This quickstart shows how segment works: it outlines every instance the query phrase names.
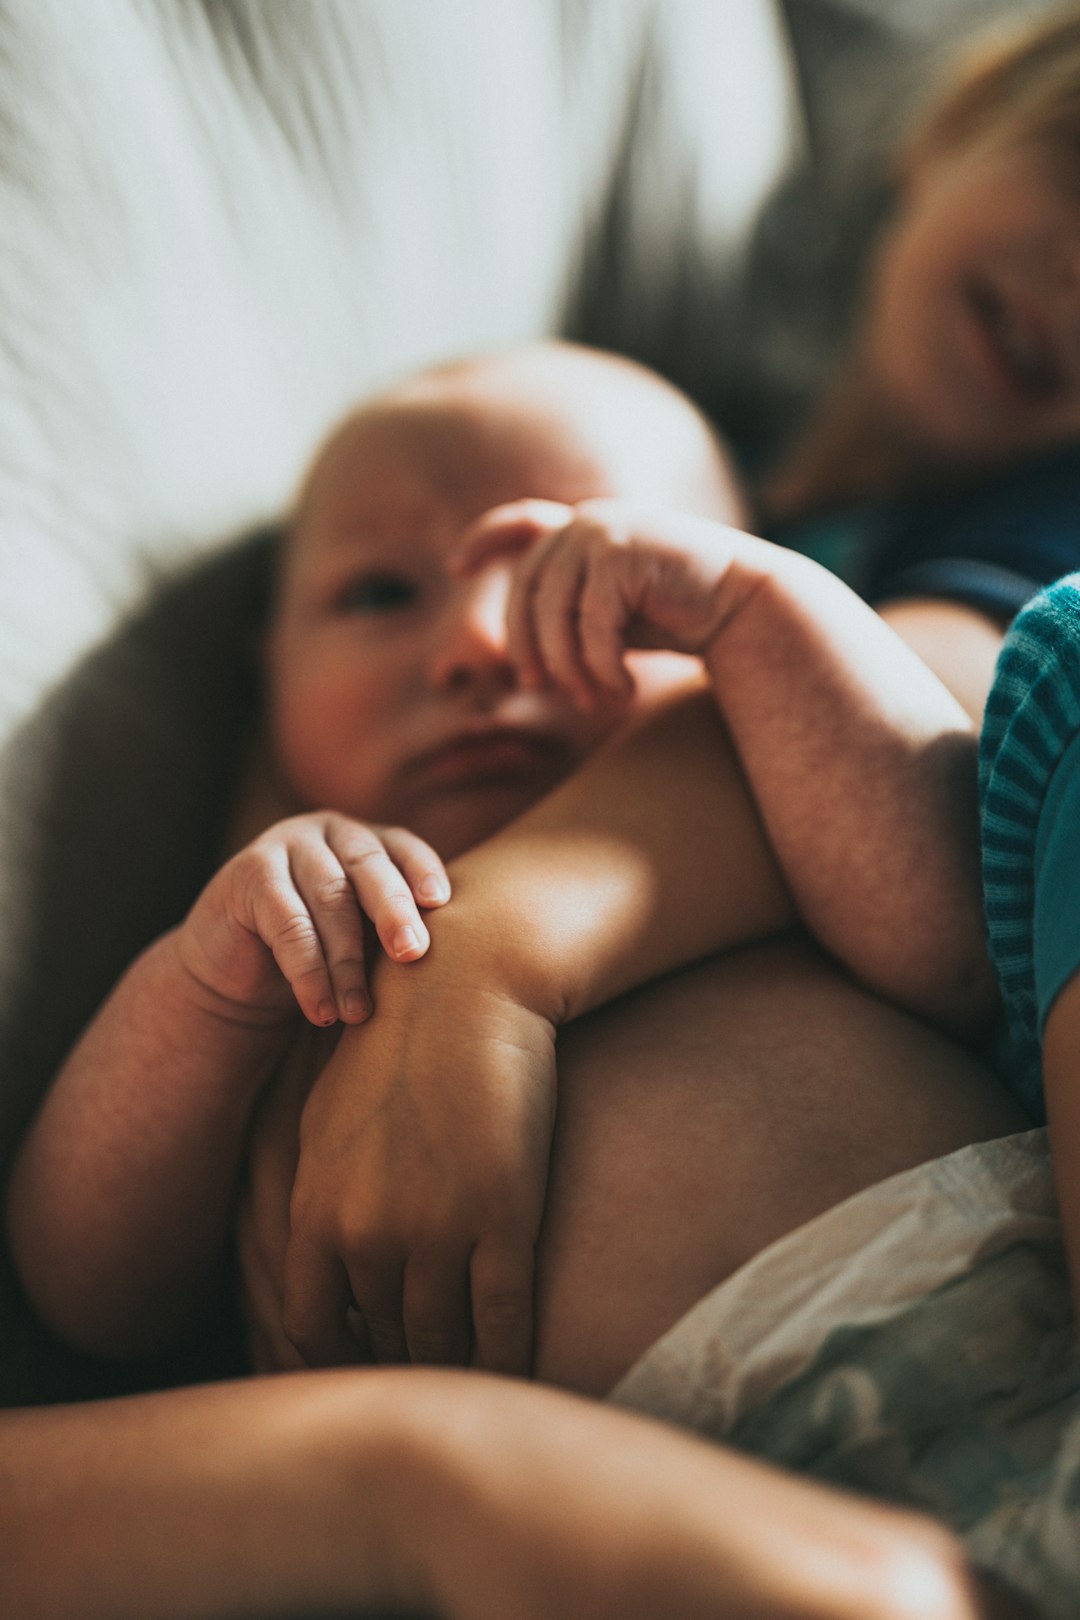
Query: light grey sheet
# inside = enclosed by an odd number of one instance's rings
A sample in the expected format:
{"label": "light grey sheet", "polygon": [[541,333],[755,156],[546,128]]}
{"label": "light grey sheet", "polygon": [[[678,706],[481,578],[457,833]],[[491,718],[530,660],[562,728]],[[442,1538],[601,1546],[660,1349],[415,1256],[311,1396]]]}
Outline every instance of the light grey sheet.
{"label": "light grey sheet", "polygon": [[1009,1578],[1056,1620],[1075,1620],[1080,1592],[1080,1357],[1044,1130],[960,1150],[866,1190],[771,1246],[705,1298],[630,1370],[611,1398],[821,1480],[923,1509],[955,1527],[977,1561]]}

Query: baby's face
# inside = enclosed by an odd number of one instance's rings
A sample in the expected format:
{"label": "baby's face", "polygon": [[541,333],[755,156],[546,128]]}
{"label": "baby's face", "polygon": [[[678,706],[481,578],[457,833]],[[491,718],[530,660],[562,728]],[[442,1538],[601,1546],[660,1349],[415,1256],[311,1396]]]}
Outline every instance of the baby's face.
{"label": "baby's face", "polygon": [[863,340],[871,374],[907,429],[931,451],[974,463],[1033,452],[1080,436],[1080,173],[1052,152],[1033,147],[955,153],[924,162],[909,184],[905,206],[880,251]]}
{"label": "baby's face", "polygon": [[504,616],[511,561],[497,557],[476,578],[456,579],[446,566],[466,527],[490,507],[528,494],[568,503],[606,492],[602,471],[575,451],[572,440],[528,415],[432,399],[394,404],[359,415],[335,435],[309,481],[291,540],[270,647],[272,741],[286,782],[299,806],[335,808],[368,821],[406,825],[449,858],[494,832],[555,785],[627,714],[616,702],[585,713],[551,691],[522,691],[507,657]]}

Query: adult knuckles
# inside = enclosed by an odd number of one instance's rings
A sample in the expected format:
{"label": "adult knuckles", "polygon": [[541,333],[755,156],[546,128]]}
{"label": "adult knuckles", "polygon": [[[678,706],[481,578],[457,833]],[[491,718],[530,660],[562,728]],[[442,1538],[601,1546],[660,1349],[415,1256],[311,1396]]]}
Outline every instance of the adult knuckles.
{"label": "adult knuckles", "polygon": [[286,1339],[308,1364],[318,1361],[322,1341],[320,1333],[312,1322],[306,1309],[298,1307],[286,1297],[281,1311],[281,1328]]}
{"label": "adult knuckles", "polygon": [[406,1335],[410,1359],[414,1362],[429,1365],[458,1365],[464,1362],[468,1354],[467,1335],[434,1321],[420,1321],[410,1320],[407,1326]]}
{"label": "adult knuckles", "polygon": [[531,1318],[533,1303],[530,1275],[530,1284],[504,1283],[479,1291],[474,1297],[473,1312],[477,1334],[499,1337],[518,1330]]}

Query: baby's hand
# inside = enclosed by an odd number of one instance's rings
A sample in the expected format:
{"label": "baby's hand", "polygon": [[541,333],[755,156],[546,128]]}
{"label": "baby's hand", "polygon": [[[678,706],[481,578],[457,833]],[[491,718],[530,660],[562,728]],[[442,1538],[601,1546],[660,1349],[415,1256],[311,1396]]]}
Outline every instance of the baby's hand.
{"label": "baby's hand", "polygon": [[388,957],[403,963],[423,956],[430,940],[417,906],[441,906],[451,895],[443,862],[423,840],[402,828],[369,826],[330,811],[297,816],[275,824],[229,860],[205,888],[178,933],[181,961],[202,989],[221,1001],[230,1014],[251,1019],[282,1017],[297,1006],[311,1024],[361,1023],[372,1011],[365,964],[365,920],[369,918]]}
{"label": "baby's hand", "polygon": [[591,500],[574,507],[527,499],[491,510],[468,531],[454,562],[459,573],[470,574],[498,555],[520,553],[507,608],[509,651],[525,686],[553,682],[585,705],[603,694],[628,695],[634,687],[624,659],[628,648],[669,650],[701,656],[741,599],[739,560],[766,543],[706,519],[678,514],[657,517],[609,500]]}

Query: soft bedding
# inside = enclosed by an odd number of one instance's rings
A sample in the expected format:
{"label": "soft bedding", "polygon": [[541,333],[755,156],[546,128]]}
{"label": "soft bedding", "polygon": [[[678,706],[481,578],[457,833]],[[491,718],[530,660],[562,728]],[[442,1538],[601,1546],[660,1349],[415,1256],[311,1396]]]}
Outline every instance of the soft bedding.
{"label": "soft bedding", "polygon": [[638,1361],[611,1395],[614,1402],[653,1414],[835,1485],[925,1509],[959,1531],[975,1560],[1012,1581],[1056,1620],[1074,1620],[1080,1581],[1080,1358],[1044,1129],[971,1146],[871,1187],[777,1242],[707,1296]]}

